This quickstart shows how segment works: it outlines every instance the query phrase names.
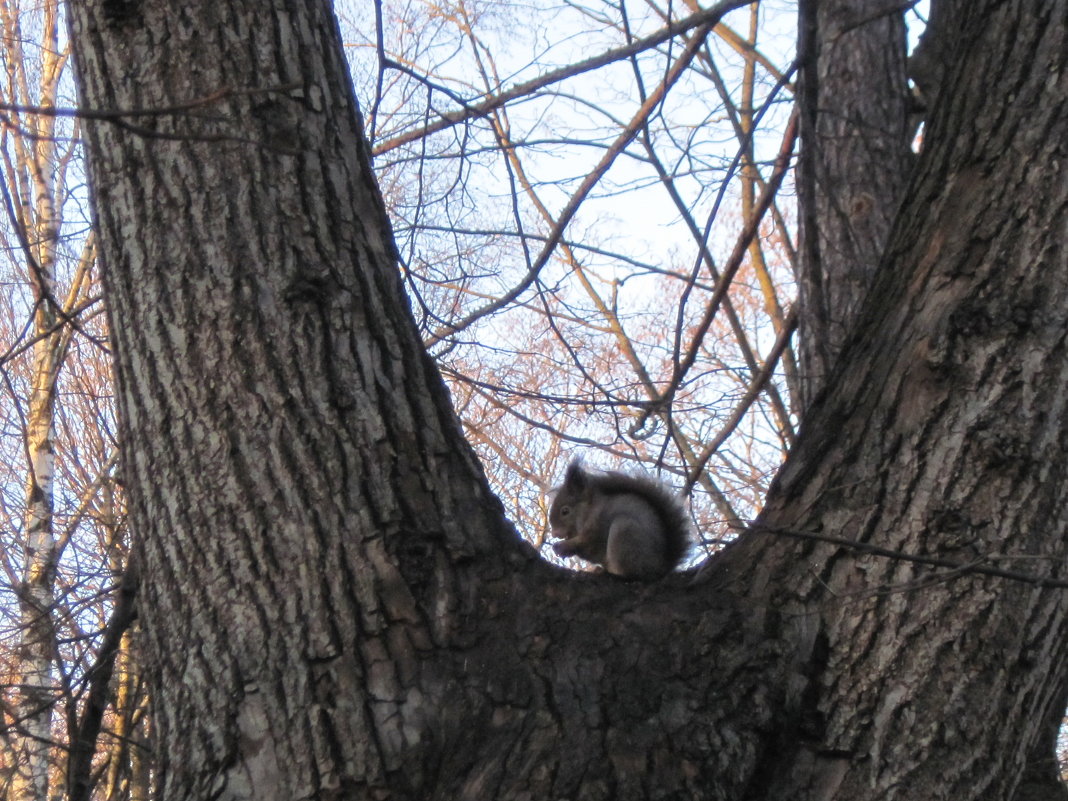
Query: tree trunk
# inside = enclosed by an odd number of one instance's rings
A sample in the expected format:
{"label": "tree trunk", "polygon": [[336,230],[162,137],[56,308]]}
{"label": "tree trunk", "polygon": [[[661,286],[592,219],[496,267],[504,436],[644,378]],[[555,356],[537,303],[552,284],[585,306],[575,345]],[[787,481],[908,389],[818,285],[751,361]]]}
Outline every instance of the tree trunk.
{"label": "tree trunk", "polygon": [[52,720],[56,699],[56,689],[52,671],[57,642],[53,624],[58,547],[53,526],[55,458],[55,391],[62,357],[60,336],[55,335],[54,250],[57,237],[53,218],[30,230],[40,245],[32,249],[34,263],[30,267],[37,309],[34,318],[34,334],[39,338],[33,346],[32,388],[26,413],[26,454],[29,462],[26,486],[26,517],[22,583],[19,594],[19,642],[17,653],[21,675],[18,709],[20,744],[11,797],[31,801],[46,801],[49,797],[49,776],[52,763]]}
{"label": "tree trunk", "polygon": [[162,798],[246,798],[351,797],[357,788],[423,787],[436,770],[440,709],[465,704],[450,644],[484,601],[462,562],[482,553],[478,568],[509,576],[503,556],[519,557],[497,501],[489,495],[472,452],[463,441],[442,383],[420,344],[402,292],[387,220],[372,178],[335,22],[326,3],[257,2],[227,3],[80,3],[70,7],[80,86],[86,105],[99,110],[182,108],[168,113],[129,115],[88,125],[89,154],[116,359],[125,479],[129,488],[132,526],[143,558],[143,612],[148,666],[154,680]]}
{"label": "tree trunk", "polygon": [[[790,798],[1008,798],[1019,780],[1032,745],[1044,737],[1051,709],[1064,705],[1065,591],[1041,586],[1041,579],[1064,579],[1066,451],[1068,436],[1063,387],[1067,378],[1068,265],[1063,248],[1068,200],[1063,134],[1068,124],[1068,3],[957,3],[952,6],[957,43],[919,164],[880,270],[823,398],[805,417],[799,441],[768,500],[759,528],[828,534],[958,564],[961,569],[937,571],[828,544],[785,545],[780,539],[746,540],[730,558],[757,577],[748,592],[777,613],[779,624],[808,629],[813,682],[801,710],[803,736],[790,744],[790,771],[772,790]],[[989,566],[1033,575],[1035,584],[977,575],[968,566]]]}
{"label": "tree trunk", "polygon": [[142,561],[146,663],[152,666],[162,799],[421,798],[1004,798],[1015,785],[1065,669],[1065,593],[962,569],[947,575],[903,561],[767,534],[772,530],[820,532],[960,563],[1026,556],[1008,567],[1052,577],[1065,557],[1065,332],[1068,328],[1068,267],[1059,248],[1065,227],[1066,1],[959,2],[962,45],[948,80],[955,89],[932,123],[922,161],[856,337],[848,344],[827,392],[812,410],[757,529],[699,574],[645,585],[571,574],[541,563],[511,532],[462,438],[439,377],[423,351],[401,293],[387,221],[373,181],[336,29],[326,2],[87,0],[70,6],[82,98],[100,117],[86,128],[118,374],[125,477]]}
{"label": "tree trunk", "polygon": [[[19,737],[10,797],[22,801],[47,801],[54,758],[52,721],[57,698],[54,663],[59,644],[54,626],[55,584],[61,547],[54,530],[55,428],[57,385],[71,331],[56,325],[61,299],[57,297],[56,266],[62,215],[57,211],[55,177],[58,159],[55,116],[26,113],[15,120],[30,133],[14,141],[15,158],[5,193],[26,263],[25,271],[34,296],[31,387],[25,412],[25,453],[27,458],[25,540],[19,601],[18,666],[21,673],[17,713]],[[57,4],[47,2],[41,6],[41,58],[36,96],[30,92],[28,76],[16,73],[26,68],[20,48],[10,64],[11,82],[26,94],[12,99],[55,106],[64,57],[57,45],[59,26]],[[20,38],[19,9],[4,8],[4,29]]]}
{"label": "tree trunk", "polygon": [[802,307],[800,344],[801,364],[799,409],[807,409],[825,382],[846,341],[881,259],[912,168],[909,121],[911,102],[906,76],[906,33],[901,4],[878,0],[806,0],[800,4],[799,32],[801,149],[797,171],[799,218],[798,282]]}

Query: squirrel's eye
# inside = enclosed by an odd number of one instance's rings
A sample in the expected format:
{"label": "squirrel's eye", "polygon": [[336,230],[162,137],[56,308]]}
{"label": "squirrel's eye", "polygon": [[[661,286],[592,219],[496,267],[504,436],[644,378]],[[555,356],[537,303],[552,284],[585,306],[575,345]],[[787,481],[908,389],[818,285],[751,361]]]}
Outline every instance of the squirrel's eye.
{"label": "squirrel's eye", "polygon": [[571,512],[571,507],[565,506],[560,508],[559,513],[561,518],[569,516]]}

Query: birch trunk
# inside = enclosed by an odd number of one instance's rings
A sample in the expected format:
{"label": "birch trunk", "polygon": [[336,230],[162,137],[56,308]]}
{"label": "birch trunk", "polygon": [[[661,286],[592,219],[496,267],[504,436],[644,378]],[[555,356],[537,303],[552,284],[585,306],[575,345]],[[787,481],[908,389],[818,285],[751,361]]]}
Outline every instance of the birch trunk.
{"label": "birch trunk", "polygon": [[[54,116],[27,114],[15,120],[23,128],[14,139],[15,163],[9,191],[16,199],[14,210],[35,304],[32,329],[34,339],[30,393],[25,414],[28,469],[26,487],[25,542],[19,602],[19,643],[16,650],[21,675],[18,708],[20,739],[10,797],[30,801],[47,801],[54,762],[52,720],[57,694],[52,670],[58,645],[52,619],[59,548],[53,526],[54,501],[56,384],[69,336],[67,329],[57,330],[56,259],[61,219],[57,210],[53,177],[57,158]],[[54,106],[64,58],[58,47],[58,4],[48,1],[41,6],[41,57],[37,88],[31,89],[25,63],[11,69],[14,98]],[[20,9],[6,5],[2,12],[7,32],[19,31]]]}

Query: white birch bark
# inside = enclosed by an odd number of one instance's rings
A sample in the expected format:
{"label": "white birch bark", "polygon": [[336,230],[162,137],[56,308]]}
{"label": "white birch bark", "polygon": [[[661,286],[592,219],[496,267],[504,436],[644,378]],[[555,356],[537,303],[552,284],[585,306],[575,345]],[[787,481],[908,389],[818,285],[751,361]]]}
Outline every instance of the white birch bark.
{"label": "white birch bark", "polygon": [[[55,270],[61,218],[57,210],[54,179],[57,158],[55,116],[28,113],[15,116],[14,151],[16,155],[10,190],[15,200],[16,224],[20,227],[28,282],[32,285],[35,307],[31,334],[34,338],[30,394],[25,415],[27,460],[25,534],[20,605],[19,657],[21,678],[18,706],[20,738],[11,798],[48,801],[50,782],[60,782],[55,773],[52,722],[56,693],[53,671],[58,645],[52,622],[58,549],[53,523],[54,506],[56,386],[70,331],[57,325],[63,299],[58,298]],[[32,87],[28,60],[21,59],[12,71],[16,103],[55,106],[59,81],[66,58],[58,49],[59,4],[48,0],[37,6],[41,52],[37,87]],[[2,11],[6,31],[22,43],[21,8],[16,2],[4,2]]]}

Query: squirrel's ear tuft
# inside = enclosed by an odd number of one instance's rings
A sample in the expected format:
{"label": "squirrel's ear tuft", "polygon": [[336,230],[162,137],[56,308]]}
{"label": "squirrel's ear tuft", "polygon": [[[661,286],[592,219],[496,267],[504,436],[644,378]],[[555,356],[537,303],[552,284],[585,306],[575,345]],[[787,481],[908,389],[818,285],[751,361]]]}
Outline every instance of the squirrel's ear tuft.
{"label": "squirrel's ear tuft", "polygon": [[564,486],[577,490],[583,489],[587,483],[586,478],[586,474],[582,467],[581,461],[577,459],[571,462],[566,471],[564,481]]}

